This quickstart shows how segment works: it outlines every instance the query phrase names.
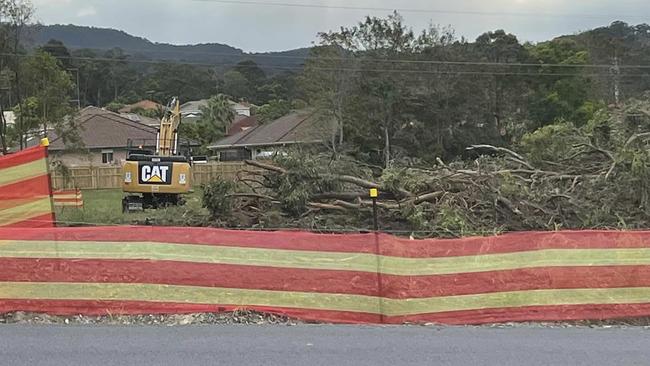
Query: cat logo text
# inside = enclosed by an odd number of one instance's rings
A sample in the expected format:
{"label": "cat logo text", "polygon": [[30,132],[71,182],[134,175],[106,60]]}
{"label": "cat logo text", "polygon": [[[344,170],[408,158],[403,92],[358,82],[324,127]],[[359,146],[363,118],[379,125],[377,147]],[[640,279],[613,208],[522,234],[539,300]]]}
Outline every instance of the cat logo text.
{"label": "cat logo text", "polygon": [[159,163],[155,164],[145,163],[140,163],[139,170],[140,170],[139,179],[139,184],[165,185],[169,185],[173,182],[171,182],[172,163]]}

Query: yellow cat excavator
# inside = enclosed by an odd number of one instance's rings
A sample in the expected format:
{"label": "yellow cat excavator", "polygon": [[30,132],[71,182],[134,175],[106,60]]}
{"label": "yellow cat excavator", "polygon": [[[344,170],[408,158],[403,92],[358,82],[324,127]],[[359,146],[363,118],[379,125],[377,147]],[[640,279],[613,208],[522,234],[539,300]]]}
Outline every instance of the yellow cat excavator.
{"label": "yellow cat excavator", "polygon": [[123,212],[139,211],[149,208],[155,209],[161,207],[183,204],[182,195],[188,193],[191,187],[191,159],[181,154],[178,148],[178,129],[181,122],[180,103],[178,98],[173,98],[167,107],[161,121],[157,136],[155,152],[146,149],[147,143],[143,141],[137,148],[132,146],[134,141],[128,141],[129,148],[123,170],[123,190],[126,194],[122,202]]}

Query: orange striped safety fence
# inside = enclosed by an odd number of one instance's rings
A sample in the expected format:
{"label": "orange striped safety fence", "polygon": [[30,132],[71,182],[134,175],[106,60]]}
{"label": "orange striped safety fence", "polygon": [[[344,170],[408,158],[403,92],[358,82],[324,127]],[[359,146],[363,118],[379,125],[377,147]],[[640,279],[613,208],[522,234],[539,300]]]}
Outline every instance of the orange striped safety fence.
{"label": "orange striped safety fence", "polygon": [[301,319],[340,323],[418,323],[473,324],[520,321],[552,321],[650,317],[650,232],[586,231],[506,234],[502,236],[443,240],[410,240],[383,234],[326,235],[300,232],[253,232],[200,228],[141,227],[88,227],[84,228],[0,229],[0,312],[33,311],[54,314],[120,314],[216,312],[237,309],[249,309],[280,314]]}
{"label": "orange striped safety fence", "polygon": [[84,204],[82,191],[79,189],[70,189],[66,190],[58,190],[53,192],[53,201],[55,207],[62,207],[83,208]]}
{"label": "orange striped safety fence", "polygon": [[53,226],[54,221],[51,197],[50,178],[48,173],[47,148],[43,146],[37,146],[12,154],[0,156],[0,227],[49,227]]}

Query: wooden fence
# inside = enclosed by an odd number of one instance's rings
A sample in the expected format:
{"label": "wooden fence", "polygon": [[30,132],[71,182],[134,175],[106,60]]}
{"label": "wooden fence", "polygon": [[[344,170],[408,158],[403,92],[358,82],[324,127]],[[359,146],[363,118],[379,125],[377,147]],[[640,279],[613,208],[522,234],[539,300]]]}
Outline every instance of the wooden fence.
{"label": "wooden fence", "polygon": [[[58,172],[51,172],[53,190],[74,188],[87,189],[116,189],[122,187],[122,167],[87,166],[89,167],[75,167],[69,168],[69,173],[65,177]],[[246,165],[242,162],[217,162],[219,163],[197,164],[192,167],[192,173],[193,177],[192,184],[195,188],[202,185],[217,177],[222,177],[225,179],[235,179],[238,172],[245,169]]]}

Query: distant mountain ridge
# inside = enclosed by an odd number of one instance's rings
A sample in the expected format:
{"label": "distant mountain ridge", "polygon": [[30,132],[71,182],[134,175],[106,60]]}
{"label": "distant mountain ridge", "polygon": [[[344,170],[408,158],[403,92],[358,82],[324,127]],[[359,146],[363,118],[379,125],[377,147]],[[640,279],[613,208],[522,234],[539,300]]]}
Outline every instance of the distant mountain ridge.
{"label": "distant mountain ridge", "polygon": [[240,49],[225,44],[213,43],[186,45],[176,45],[151,42],[145,38],[131,35],[121,30],[73,25],[36,25],[31,27],[26,43],[33,47],[42,45],[53,39],[63,42],[71,50],[79,49],[108,50],[115,48],[120,48],[133,58],[168,61],[179,61],[193,63],[202,63],[219,65],[224,64],[228,65],[244,60],[252,59],[263,68],[276,68],[280,70],[301,67],[309,53],[309,48],[304,48],[279,52],[257,53],[247,53]]}

